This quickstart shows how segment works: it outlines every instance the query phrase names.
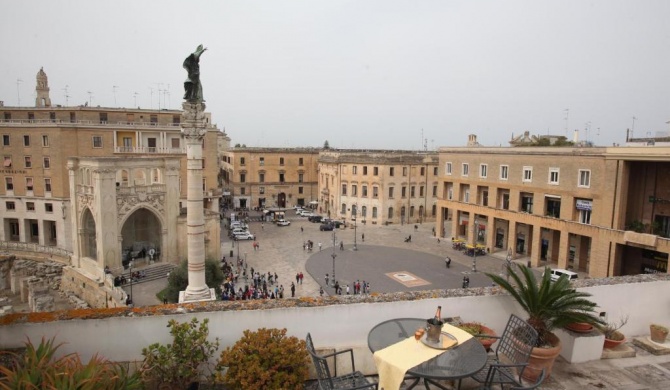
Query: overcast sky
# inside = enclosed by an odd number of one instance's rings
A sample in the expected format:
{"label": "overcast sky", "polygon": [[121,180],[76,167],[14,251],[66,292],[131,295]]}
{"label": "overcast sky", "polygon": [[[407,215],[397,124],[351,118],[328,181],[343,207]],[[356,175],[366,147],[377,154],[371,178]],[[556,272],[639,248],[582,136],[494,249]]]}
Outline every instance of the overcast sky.
{"label": "overcast sky", "polygon": [[186,72],[181,62],[202,42],[208,49],[201,58],[201,78],[207,107],[219,128],[225,128],[232,141],[250,146],[322,146],[325,140],[337,148],[429,149],[464,145],[472,132],[484,146],[506,145],[513,133],[568,135],[571,140],[575,129],[580,129],[580,136],[601,145],[625,142],[626,129],[634,127],[635,137],[670,130],[670,9],[668,0],[454,1],[337,0],[141,1],[50,1],[15,0],[4,2],[0,16],[0,98],[6,106],[34,105],[35,75],[42,66],[48,75],[52,103],[66,105],[66,85],[69,106],[91,102],[92,106],[180,109]]}

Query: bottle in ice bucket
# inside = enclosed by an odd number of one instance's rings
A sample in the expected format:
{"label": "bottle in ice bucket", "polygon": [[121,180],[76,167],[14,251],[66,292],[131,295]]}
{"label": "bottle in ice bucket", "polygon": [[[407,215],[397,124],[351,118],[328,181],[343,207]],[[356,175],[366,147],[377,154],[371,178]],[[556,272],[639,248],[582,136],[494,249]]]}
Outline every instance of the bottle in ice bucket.
{"label": "bottle in ice bucket", "polygon": [[434,318],[427,320],[427,334],[426,338],[428,342],[438,343],[439,341],[443,322],[441,319],[441,306],[438,306],[437,310],[435,314]]}

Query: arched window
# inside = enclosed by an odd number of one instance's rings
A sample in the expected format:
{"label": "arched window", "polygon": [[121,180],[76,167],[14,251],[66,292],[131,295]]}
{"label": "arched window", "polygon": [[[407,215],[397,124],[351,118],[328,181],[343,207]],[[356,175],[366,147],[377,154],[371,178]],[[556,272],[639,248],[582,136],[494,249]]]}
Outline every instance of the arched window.
{"label": "arched window", "polygon": [[389,207],[388,212],[388,219],[393,219],[394,217],[394,212],[393,207]]}
{"label": "arched window", "polygon": [[415,210],[414,206],[410,206],[410,217],[414,217],[414,208]]}
{"label": "arched window", "polygon": [[133,178],[134,180],[133,184],[136,185],[146,185],[146,176],[144,170],[140,169],[138,169],[133,172],[134,173],[134,177]]}
{"label": "arched window", "polygon": [[124,169],[125,170],[121,170],[121,186],[126,187],[130,186],[129,185],[129,173],[128,171]]}
{"label": "arched window", "polygon": [[362,206],[361,213],[361,215],[364,219],[367,215],[367,208],[366,206]]}
{"label": "arched window", "polygon": [[372,210],[372,218],[377,218],[377,207],[373,207]]}
{"label": "arched window", "polygon": [[160,169],[156,168],[153,168],[151,171],[151,180],[152,184],[160,183],[162,182],[161,177],[161,173]]}
{"label": "arched window", "polygon": [[341,208],[341,214],[344,215],[346,214],[346,204],[344,203],[342,203]]}

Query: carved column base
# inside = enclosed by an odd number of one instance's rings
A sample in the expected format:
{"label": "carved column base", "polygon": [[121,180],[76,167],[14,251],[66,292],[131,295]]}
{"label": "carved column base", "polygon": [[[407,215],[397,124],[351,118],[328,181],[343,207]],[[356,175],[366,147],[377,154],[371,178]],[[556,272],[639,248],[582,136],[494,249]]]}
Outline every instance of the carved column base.
{"label": "carved column base", "polygon": [[214,288],[206,288],[200,291],[196,291],[192,292],[188,290],[180,291],[179,296],[179,303],[199,302],[206,301],[214,301],[217,299],[216,294]]}

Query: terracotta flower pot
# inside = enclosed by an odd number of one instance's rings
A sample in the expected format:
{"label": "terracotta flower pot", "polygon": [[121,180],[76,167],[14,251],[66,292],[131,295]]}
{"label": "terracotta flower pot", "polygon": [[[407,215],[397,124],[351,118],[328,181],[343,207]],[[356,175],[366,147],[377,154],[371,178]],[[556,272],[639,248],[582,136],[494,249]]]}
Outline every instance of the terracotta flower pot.
{"label": "terracotta flower pot", "polygon": [[565,328],[572,331],[580,333],[586,333],[592,331],[594,328],[592,324],[580,322],[576,322],[566,325]]}
{"label": "terracotta flower pot", "polygon": [[625,336],[621,333],[615,330],[613,338],[610,339],[606,337],[604,341],[604,348],[608,348],[608,349],[617,347],[618,346],[626,341]]}
{"label": "terracotta flower pot", "polygon": [[[478,339],[485,349],[488,352],[491,348],[492,344],[496,342],[498,340],[494,338],[485,338],[479,337]],[[482,325],[481,331],[481,335],[482,334],[494,336],[498,336],[497,335],[493,329],[487,327]]]}
{"label": "terracotta flower pot", "polygon": [[650,324],[650,333],[651,339],[653,342],[660,343],[665,343],[666,340],[668,335],[668,330],[667,328],[652,324],[651,326]]}
{"label": "terracotta flower pot", "polygon": [[530,382],[535,383],[544,367],[546,373],[545,380],[550,377],[555,359],[560,353],[562,347],[560,339],[553,334],[550,334],[549,340],[553,346],[549,348],[541,348],[539,347],[533,348],[528,366],[524,369],[522,377]]}

